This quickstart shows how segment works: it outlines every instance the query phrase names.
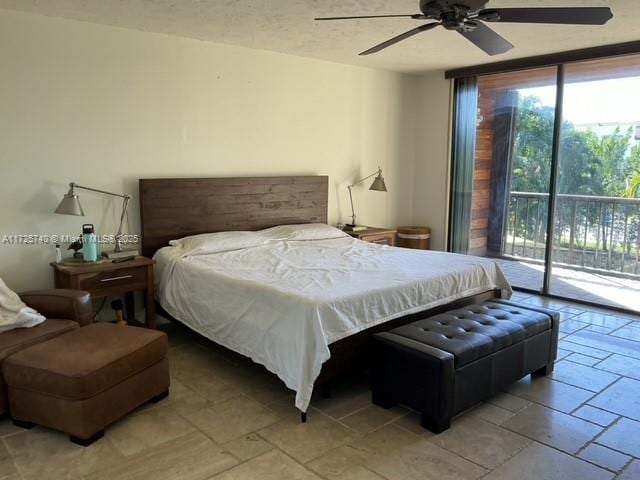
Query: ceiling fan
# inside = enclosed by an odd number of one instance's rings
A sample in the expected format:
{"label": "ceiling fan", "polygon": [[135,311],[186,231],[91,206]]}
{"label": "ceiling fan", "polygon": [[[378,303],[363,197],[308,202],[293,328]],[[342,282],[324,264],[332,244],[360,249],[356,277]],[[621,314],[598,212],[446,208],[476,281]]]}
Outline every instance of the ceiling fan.
{"label": "ceiling fan", "polygon": [[489,0],[420,0],[420,13],[414,14],[353,16],[343,17],[324,17],[314,19],[319,21],[361,19],[404,17],[416,20],[435,20],[435,22],[423,24],[377,45],[359,54],[366,55],[375,53],[417,34],[442,26],[448,30],[454,30],[488,54],[493,55],[504,53],[512,49],[513,45],[482,22],[561,24],[590,25],[603,25],[614,17],[609,7],[561,7],[539,8],[484,8]]}

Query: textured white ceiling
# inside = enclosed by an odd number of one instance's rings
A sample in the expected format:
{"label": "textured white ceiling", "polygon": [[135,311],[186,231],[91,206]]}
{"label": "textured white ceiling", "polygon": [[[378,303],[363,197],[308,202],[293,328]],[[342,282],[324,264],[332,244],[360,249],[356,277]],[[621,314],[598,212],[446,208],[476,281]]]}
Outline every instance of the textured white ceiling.
{"label": "textured white ceiling", "polygon": [[181,36],[216,42],[274,51],[338,62],[404,72],[419,72],[465,66],[545,53],[640,39],[640,0],[490,0],[488,6],[498,7],[537,6],[611,6],[615,18],[603,27],[493,24],[493,28],[517,47],[507,54],[489,57],[456,33],[439,29],[416,36],[375,55],[358,57],[359,52],[414,27],[418,21],[407,19],[378,19],[351,21],[313,22],[316,16],[419,13],[417,0],[0,0],[0,8],[11,9],[147,31]]}

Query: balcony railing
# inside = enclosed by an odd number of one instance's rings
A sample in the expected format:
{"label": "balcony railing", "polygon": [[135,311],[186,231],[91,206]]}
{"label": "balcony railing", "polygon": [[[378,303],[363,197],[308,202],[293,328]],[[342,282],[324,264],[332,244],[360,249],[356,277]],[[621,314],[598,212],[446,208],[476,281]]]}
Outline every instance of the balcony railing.
{"label": "balcony railing", "polygon": [[[556,207],[555,229],[553,243],[553,263],[581,269],[595,269],[635,276],[640,274],[640,199],[633,199],[597,196],[561,194],[557,196]],[[544,260],[549,194],[543,193],[511,192],[508,205],[508,212],[503,238],[502,255],[533,260]]]}

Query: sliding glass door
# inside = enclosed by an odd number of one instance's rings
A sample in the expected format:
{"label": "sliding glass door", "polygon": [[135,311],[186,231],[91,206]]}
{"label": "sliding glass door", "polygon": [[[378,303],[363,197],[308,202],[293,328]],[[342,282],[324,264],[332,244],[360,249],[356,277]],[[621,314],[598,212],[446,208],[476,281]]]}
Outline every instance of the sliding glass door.
{"label": "sliding glass door", "polygon": [[640,176],[640,55],[593,61],[566,65],[562,101],[562,132],[558,159],[558,192],[555,213],[553,244],[553,267],[550,273],[549,293],[565,297],[624,308],[640,309],[640,261],[640,190],[634,184]]}
{"label": "sliding glass door", "polygon": [[[471,115],[458,105],[454,169],[454,190],[452,223],[450,230],[451,250],[460,253],[498,258],[513,286],[540,290],[543,286],[548,204],[555,111],[555,102],[557,71],[555,67],[479,77],[472,92],[466,91],[467,111],[470,103],[475,115]],[[465,185],[467,205],[460,202],[459,185]],[[473,145],[472,149],[463,150],[464,145]],[[462,219],[460,213],[466,213],[468,220]],[[460,182],[462,172],[466,182]],[[463,128],[466,136],[461,134]]]}
{"label": "sliding glass door", "polygon": [[640,206],[640,54],[457,80],[449,247],[451,251],[494,258],[500,264],[514,287],[587,302],[640,311]]}

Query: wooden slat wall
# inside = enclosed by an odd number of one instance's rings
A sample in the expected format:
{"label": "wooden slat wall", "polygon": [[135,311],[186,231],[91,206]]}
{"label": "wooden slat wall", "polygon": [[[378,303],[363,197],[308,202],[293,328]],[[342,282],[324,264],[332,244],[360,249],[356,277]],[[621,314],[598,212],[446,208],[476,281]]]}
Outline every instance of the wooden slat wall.
{"label": "wooden slat wall", "polygon": [[469,245],[469,254],[482,256],[486,255],[487,247],[488,225],[490,201],[491,175],[494,133],[493,129],[495,105],[494,91],[485,87],[482,76],[478,84],[478,89],[480,93],[478,104],[479,112],[483,119],[477,130],[476,137],[476,157],[474,169],[474,182],[472,200],[471,227]]}
{"label": "wooden slat wall", "polygon": [[476,158],[474,170],[474,190],[472,200],[472,210],[470,240],[469,250],[471,254],[482,256],[487,255],[487,247],[489,223],[494,146],[495,115],[496,101],[497,96],[507,90],[515,88],[525,88],[555,85],[557,71],[555,67],[519,71],[501,74],[480,76],[478,80],[479,99],[478,103],[479,113],[483,119],[477,130],[476,147]]}
{"label": "wooden slat wall", "polygon": [[257,230],[278,225],[304,223],[326,223],[328,206],[328,176],[292,176],[282,177],[198,178],[194,179],[139,179],[142,232],[142,248],[144,256],[152,256],[157,249],[167,245],[170,240],[196,234],[222,231]]}

